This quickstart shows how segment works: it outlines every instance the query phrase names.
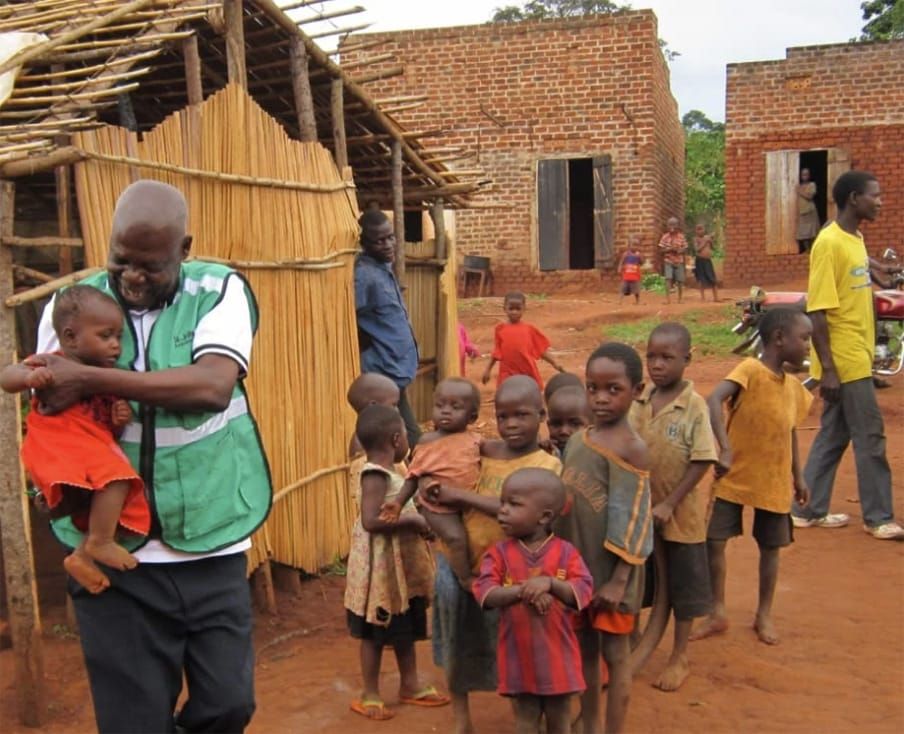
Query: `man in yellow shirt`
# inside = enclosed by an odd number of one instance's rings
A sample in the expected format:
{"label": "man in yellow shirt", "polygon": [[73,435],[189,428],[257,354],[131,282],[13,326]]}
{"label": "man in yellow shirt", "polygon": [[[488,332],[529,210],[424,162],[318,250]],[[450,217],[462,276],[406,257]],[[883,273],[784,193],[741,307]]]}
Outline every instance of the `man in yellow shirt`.
{"label": "man in yellow shirt", "polygon": [[849,515],[828,513],[837,467],[849,443],[853,442],[859,494],[865,531],[879,539],[904,539],[904,529],[894,521],[890,469],[886,456],[884,428],[872,378],[875,330],[868,255],[859,228],[860,221],[875,221],[881,206],[880,184],[873,175],[862,171],[849,171],[838,178],[832,192],[838,211],[837,219],[821,231],[811,249],[807,304],[813,327],[812,375],[820,381],[820,392],[824,402],[820,431],[813,442],[803,475],[812,492],[809,506],[791,509],[795,527],[842,527],[849,522]]}

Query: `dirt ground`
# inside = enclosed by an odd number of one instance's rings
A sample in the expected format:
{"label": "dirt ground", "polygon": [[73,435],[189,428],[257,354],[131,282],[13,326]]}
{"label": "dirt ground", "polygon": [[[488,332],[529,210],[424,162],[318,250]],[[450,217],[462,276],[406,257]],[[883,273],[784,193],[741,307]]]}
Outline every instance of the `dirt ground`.
{"label": "dirt ground", "polygon": [[[630,732],[904,732],[904,582],[904,544],[875,541],[861,531],[853,463],[848,453],[838,474],[832,510],[852,514],[851,526],[838,530],[798,530],[796,541],[783,555],[775,611],[782,642],[775,648],[758,643],[750,627],[756,599],[757,553],[749,536],[729,544],[728,610],[733,627],[722,637],[691,643],[692,676],[677,693],[661,693],[650,686],[664,664],[670,643],[670,631],[634,684],[628,723]],[[303,583],[300,597],[279,594],[279,616],[257,615],[256,626],[258,712],[249,730],[254,734],[378,732],[439,733],[450,730],[451,710],[398,706],[395,719],[385,723],[368,722],[347,710],[359,686],[357,648],[345,632],[341,577],[326,576]],[[683,306],[663,306],[661,297],[645,294],[645,304],[617,309],[614,296],[531,298],[526,318],[547,332],[559,360],[569,369],[581,373],[587,353],[602,340],[604,326],[617,320],[656,316],[667,320],[701,307],[695,292]],[[77,640],[65,631],[63,608],[45,609],[46,722],[40,730],[49,734],[93,731],[92,713]],[[889,457],[896,480],[896,514],[904,519],[904,376],[878,395],[885,417]],[[484,352],[492,347],[492,328],[502,316],[500,298],[462,302],[461,319]],[[475,722],[479,733],[512,732],[512,719],[506,702],[492,693],[474,695]],[[28,731],[15,726],[16,688],[11,651],[0,652],[0,722],[7,733]],[[687,373],[705,395],[738,359],[730,357],[707,357],[694,360]],[[395,702],[398,679],[393,659],[386,657],[383,667],[383,693],[390,706]],[[442,686],[442,674],[431,663],[429,643],[422,643],[418,651],[423,677]],[[702,306],[712,320],[725,318],[730,301],[743,295],[742,291],[727,291],[721,303]],[[491,392],[485,387],[480,429],[492,431]],[[801,435],[804,448],[811,443],[817,425],[816,408]],[[483,364],[468,368],[472,376],[479,376]]]}

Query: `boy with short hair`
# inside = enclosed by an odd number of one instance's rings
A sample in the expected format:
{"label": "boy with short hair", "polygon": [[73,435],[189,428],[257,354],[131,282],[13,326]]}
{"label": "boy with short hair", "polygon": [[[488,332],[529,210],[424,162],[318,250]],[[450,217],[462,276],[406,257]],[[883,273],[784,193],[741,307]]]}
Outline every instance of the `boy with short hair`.
{"label": "boy with short hair", "polygon": [[576,432],[587,427],[590,423],[591,419],[590,407],[583,386],[566,386],[555,391],[549,398],[547,402],[547,426],[550,442],[562,457],[569,439]]}
{"label": "boy with short hair", "polygon": [[651,462],[651,490],[653,519],[662,542],[667,562],[669,595],[675,620],[673,650],[666,667],[654,686],[664,691],[676,691],[690,673],[686,650],[694,618],[709,614],[712,601],[706,547],[707,514],[711,495],[709,488],[698,486],[711,465],[718,459],[706,401],[695,391],[693,383],[684,379],[684,371],[690,360],[691,336],[684,326],[675,322],[666,322],[657,326],[649,336],[646,355],[647,372],[652,383],[634,404],[629,417],[633,426],[649,447]]}
{"label": "boy with short hair", "polygon": [[677,287],[678,297],[678,303],[682,303],[683,289],[685,278],[685,257],[688,247],[685,236],[680,229],[679,222],[676,217],[672,217],[667,220],[667,230],[662,236],[658,246],[663,253],[664,269],[664,275],[666,283],[666,303],[670,304],[670,293],[673,285]]}
{"label": "boy with short hair", "polygon": [[[809,353],[812,324],[804,313],[786,307],[766,311],[759,328],[764,348],[761,359],[746,358],[718,385],[708,399],[712,428],[720,447],[714,490],[716,497],[707,533],[707,544],[714,601],[713,610],[705,625],[690,638],[698,639],[726,631],[728,624],[725,605],[725,549],[728,539],[742,534],[742,512],[745,505],[755,508],[753,535],[760,549],[759,602],[753,627],[759,639],[766,644],[775,645],[779,640],[772,618],[772,606],[777,580],[780,549],[793,542],[790,512],[792,492],[798,506],[805,507],[810,497],[800,463],[796,431],[808,414],[813,398],[798,379],[783,372],[784,363],[800,365]],[[727,430],[722,418],[722,405],[730,403]]]}
{"label": "boy with short hair", "polygon": [[501,609],[497,647],[500,694],[511,698],[518,733],[540,732],[541,719],[546,718],[546,734],[570,734],[570,699],[585,688],[580,661],[580,653],[572,618],[572,610],[580,611],[589,603],[593,588],[592,576],[573,545],[552,535],[551,524],[564,506],[566,492],[558,475],[546,469],[525,467],[514,472],[503,483],[497,518],[507,538],[491,547],[482,558],[479,578],[473,584],[474,596],[482,608]]}
{"label": "boy with short hair", "polygon": [[515,375],[526,375],[533,378],[542,391],[543,383],[536,362],[540,358],[559,372],[565,371],[549,353],[550,341],[537,327],[522,320],[526,305],[526,296],[520,292],[509,292],[504,298],[503,303],[508,322],[496,325],[493,353],[482,377],[483,385],[489,382],[494,365],[499,361],[500,367],[497,383],[497,389],[508,378]]}

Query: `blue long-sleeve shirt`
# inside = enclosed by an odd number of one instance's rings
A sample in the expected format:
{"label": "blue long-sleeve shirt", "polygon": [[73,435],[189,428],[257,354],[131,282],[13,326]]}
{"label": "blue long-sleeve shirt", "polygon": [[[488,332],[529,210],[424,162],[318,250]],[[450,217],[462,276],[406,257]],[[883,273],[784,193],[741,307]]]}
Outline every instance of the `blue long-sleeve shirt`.
{"label": "blue long-sleeve shirt", "polygon": [[359,254],[355,264],[355,295],[357,323],[362,372],[378,372],[390,378],[402,389],[412,382],[416,374],[419,360],[417,346],[404,301],[390,263],[380,262],[366,254]]}

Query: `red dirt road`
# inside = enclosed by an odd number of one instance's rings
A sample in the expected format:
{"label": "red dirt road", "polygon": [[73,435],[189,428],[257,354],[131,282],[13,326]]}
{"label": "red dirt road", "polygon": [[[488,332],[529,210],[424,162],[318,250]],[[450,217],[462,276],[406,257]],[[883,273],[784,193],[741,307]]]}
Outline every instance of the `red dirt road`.
{"label": "red dirt road", "polygon": [[[873,541],[861,529],[851,455],[846,456],[839,472],[832,509],[852,514],[851,526],[838,530],[810,529],[797,531],[795,543],[783,553],[775,610],[782,644],[770,648],[758,642],[750,627],[756,599],[757,553],[749,536],[729,544],[728,609],[732,626],[724,636],[691,644],[692,675],[678,693],[661,693],[650,686],[667,658],[670,632],[634,684],[628,726],[630,732],[904,732],[904,543]],[[357,648],[345,632],[341,577],[325,577],[304,583],[300,598],[279,595],[280,616],[258,615],[256,625],[258,711],[249,731],[258,734],[321,732],[327,734],[404,732],[408,734],[449,731],[452,714],[448,708],[428,709],[398,705],[394,721],[370,723],[347,710],[359,687]],[[585,357],[601,339],[603,325],[616,319],[660,315],[664,320],[701,307],[695,292],[684,306],[661,307],[661,297],[644,294],[648,303],[613,313],[614,297],[531,299],[526,318],[545,330],[561,363],[580,374]],[[77,641],[51,631],[63,618],[62,608],[45,609],[46,722],[40,731],[50,733],[93,731],[90,701]],[[878,395],[885,417],[889,457],[896,480],[896,514],[904,520],[904,377]],[[461,317],[477,344],[489,352],[493,326],[502,315],[500,299],[464,302]],[[490,693],[473,696],[477,731],[492,734],[514,730],[506,701]],[[16,702],[11,651],[0,652],[0,721],[5,732],[29,732],[16,726]],[[705,395],[737,359],[708,357],[694,360],[687,373]],[[398,678],[391,655],[386,657],[382,684],[387,703],[395,704]],[[442,674],[431,665],[428,642],[418,648],[423,678],[442,685]],[[803,447],[808,447],[815,433],[818,404],[801,435]],[[482,430],[492,431],[491,407],[487,402],[481,411]],[[725,312],[727,302],[704,307],[715,317]],[[478,378],[482,365],[468,368]],[[724,296],[740,297],[743,293],[733,290]]]}

